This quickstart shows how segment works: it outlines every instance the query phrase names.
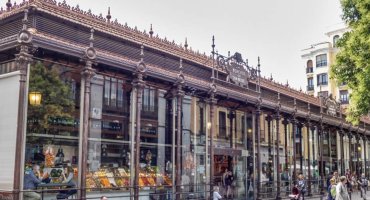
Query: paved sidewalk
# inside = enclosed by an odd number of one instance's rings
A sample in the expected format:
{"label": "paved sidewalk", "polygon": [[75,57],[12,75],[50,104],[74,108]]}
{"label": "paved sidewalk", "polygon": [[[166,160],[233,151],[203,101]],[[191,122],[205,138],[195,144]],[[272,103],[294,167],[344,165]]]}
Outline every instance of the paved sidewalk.
{"label": "paved sidewalk", "polygon": [[[351,200],[361,200],[365,198],[361,198],[360,193],[361,192],[357,191],[353,193],[352,193],[351,197],[352,196]],[[318,197],[312,198],[311,198],[308,197],[304,199],[316,200],[320,200],[321,198]],[[369,200],[370,200],[370,191],[367,191],[366,195],[366,199]],[[327,199],[326,196],[323,198],[322,199],[325,200]]]}

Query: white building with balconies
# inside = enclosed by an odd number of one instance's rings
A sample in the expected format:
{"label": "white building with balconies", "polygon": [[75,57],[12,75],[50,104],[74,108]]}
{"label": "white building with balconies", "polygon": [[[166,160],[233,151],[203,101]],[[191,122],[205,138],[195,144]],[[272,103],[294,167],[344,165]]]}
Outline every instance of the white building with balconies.
{"label": "white building with balconies", "polygon": [[311,95],[318,96],[322,95],[322,96],[326,97],[331,94],[335,99],[339,100],[344,104],[349,104],[349,93],[348,88],[345,83],[338,84],[335,80],[330,78],[330,68],[335,60],[335,56],[339,49],[335,46],[338,40],[343,34],[349,30],[348,28],[341,28],[329,32],[325,34],[327,37],[327,41],[322,42],[313,44],[308,48],[302,50],[302,57],[306,71],[307,83],[306,91]]}

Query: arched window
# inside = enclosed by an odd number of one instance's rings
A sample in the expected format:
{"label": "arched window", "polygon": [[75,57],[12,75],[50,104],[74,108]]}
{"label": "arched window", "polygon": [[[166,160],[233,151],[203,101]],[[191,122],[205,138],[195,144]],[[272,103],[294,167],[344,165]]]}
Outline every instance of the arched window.
{"label": "arched window", "polygon": [[339,41],[339,35],[335,35],[333,38],[333,47],[336,47],[337,45],[338,39]]}
{"label": "arched window", "polygon": [[313,64],[312,60],[308,60],[307,62],[306,69],[306,73],[312,73],[313,71]]}

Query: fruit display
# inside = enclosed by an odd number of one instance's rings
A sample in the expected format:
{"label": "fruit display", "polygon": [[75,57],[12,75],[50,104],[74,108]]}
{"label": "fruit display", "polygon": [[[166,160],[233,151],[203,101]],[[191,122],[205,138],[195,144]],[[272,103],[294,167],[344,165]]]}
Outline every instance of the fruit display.
{"label": "fruit display", "polygon": [[113,172],[106,172],[107,177],[109,182],[113,187],[117,187],[116,181],[115,180]]}
{"label": "fruit display", "polygon": [[45,167],[54,167],[55,156],[52,148],[49,146],[44,153],[45,157]]}
{"label": "fruit display", "polygon": [[98,177],[99,180],[102,188],[110,188],[111,186],[111,185],[107,177],[106,173],[104,169],[102,169],[98,171],[93,174],[97,177]]}
{"label": "fruit display", "polygon": [[169,177],[165,175],[166,176],[162,176],[165,186],[166,185],[172,186],[172,181]]}
{"label": "fruit display", "polygon": [[98,188],[98,185],[97,185],[92,173],[88,173],[86,177],[86,187],[91,189],[96,188]]}
{"label": "fruit display", "polygon": [[51,169],[50,173],[50,177],[58,177],[58,178],[62,176],[63,170],[64,169],[58,168],[55,168]]}
{"label": "fruit display", "polygon": [[[92,189],[95,188],[108,188],[123,189],[127,189],[126,187],[130,186],[130,173],[128,169],[120,168],[103,168],[98,171],[89,173],[87,174],[86,181],[87,187]],[[159,173],[155,173],[156,170],[148,170],[144,168],[139,171],[139,185],[143,190],[146,187],[154,187],[158,186],[167,185],[172,186],[172,180],[166,175]]]}

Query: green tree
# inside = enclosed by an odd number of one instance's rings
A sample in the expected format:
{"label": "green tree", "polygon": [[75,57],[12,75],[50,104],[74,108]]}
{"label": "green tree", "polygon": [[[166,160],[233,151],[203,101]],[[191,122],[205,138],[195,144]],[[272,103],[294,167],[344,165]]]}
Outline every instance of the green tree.
{"label": "green tree", "polygon": [[342,19],[346,22],[350,29],[338,42],[337,45],[340,50],[336,57],[336,61],[331,68],[331,77],[337,80],[338,83],[347,83],[348,87],[352,90],[350,97],[350,104],[346,114],[346,120],[354,124],[358,124],[361,116],[368,114],[370,110],[370,0],[341,0],[341,3],[343,12]]}
{"label": "green tree", "polygon": [[61,79],[61,73],[57,67],[46,67],[42,62],[38,62],[33,66],[31,66],[29,84],[29,92],[40,92],[42,96],[41,104],[37,106],[29,106],[28,113],[29,119],[37,119],[40,127],[45,130],[49,127],[53,119],[59,118],[68,119],[73,118],[74,107],[75,107],[73,99],[71,98],[72,92],[69,84]]}

